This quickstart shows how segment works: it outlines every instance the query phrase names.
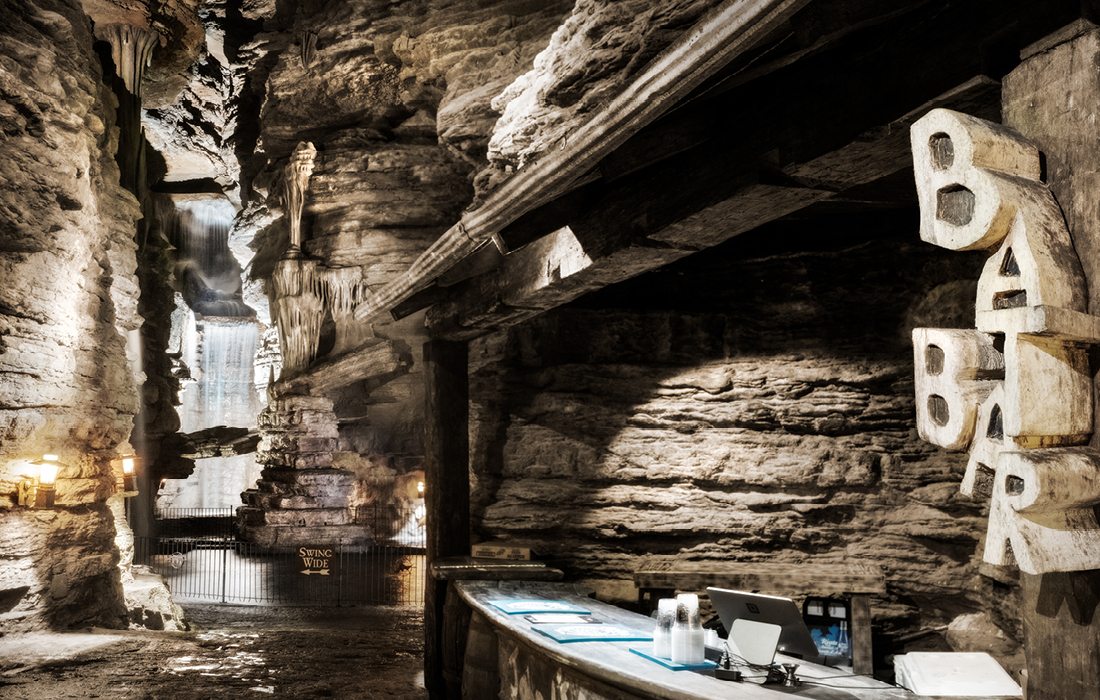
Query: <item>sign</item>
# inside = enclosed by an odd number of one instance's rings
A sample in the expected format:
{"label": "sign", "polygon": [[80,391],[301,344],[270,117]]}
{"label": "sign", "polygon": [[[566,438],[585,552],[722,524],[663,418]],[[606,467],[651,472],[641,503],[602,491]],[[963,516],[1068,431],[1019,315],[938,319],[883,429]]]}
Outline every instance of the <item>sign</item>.
{"label": "sign", "polygon": [[314,547],[303,546],[298,548],[298,555],[302,562],[303,569],[300,573],[304,575],[318,575],[327,576],[331,574],[332,568],[331,564],[336,552],[333,548],[320,546]]}
{"label": "sign", "polygon": [[484,558],[517,561],[526,561],[531,559],[531,551],[530,547],[513,546],[501,543],[482,543],[471,546],[471,556],[475,558]]}

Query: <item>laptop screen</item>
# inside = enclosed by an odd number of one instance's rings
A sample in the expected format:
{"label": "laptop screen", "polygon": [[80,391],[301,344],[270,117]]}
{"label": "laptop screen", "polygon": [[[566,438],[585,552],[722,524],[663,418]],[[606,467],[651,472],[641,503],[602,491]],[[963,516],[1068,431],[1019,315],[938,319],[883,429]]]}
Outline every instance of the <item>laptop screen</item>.
{"label": "laptop screen", "polygon": [[719,615],[724,627],[728,630],[732,630],[734,620],[743,619],[780,626],[781,630],[778,645],[778,651],[789,656],[799,657],[811,662],[819,662],[820,655],[807,628],[800,611],[793,601],[787,598],[712,587],[707,589],[710,598]]}

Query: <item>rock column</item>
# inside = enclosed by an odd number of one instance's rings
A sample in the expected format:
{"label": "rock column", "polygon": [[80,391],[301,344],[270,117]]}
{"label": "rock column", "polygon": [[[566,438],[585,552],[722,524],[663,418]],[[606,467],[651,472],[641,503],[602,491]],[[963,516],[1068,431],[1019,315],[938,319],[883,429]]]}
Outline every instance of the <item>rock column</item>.
{"label": "rock column", "polygon": [[259,418],[261,437],[256,460],[265,466],[256,488],[242,494],[245,505],[237,510],[240,527],[245,539],[266,546],[296,546],[305,544],[352,545],[366,542],[368,533],[364,527],[355,525],[352,501],[355,490],[355,478],[351,472],[333,467],[333,455],[338,445],[337,420],[330,399],[311,396],[286,396],[272,399]]}

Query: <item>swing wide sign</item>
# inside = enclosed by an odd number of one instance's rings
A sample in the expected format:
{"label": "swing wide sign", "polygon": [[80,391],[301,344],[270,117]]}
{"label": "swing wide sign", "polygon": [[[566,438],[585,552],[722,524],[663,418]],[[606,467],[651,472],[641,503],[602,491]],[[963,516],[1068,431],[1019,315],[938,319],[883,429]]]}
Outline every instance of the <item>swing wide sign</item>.
{"label": "swing wide sign", "polygon": [[312,575],[329,576],[333,570],[333,560],[337,554],[333,547],[317,546],[302,546],[298,548],[297,554],[301,561],[303,567],[300,573],[308,576]]}

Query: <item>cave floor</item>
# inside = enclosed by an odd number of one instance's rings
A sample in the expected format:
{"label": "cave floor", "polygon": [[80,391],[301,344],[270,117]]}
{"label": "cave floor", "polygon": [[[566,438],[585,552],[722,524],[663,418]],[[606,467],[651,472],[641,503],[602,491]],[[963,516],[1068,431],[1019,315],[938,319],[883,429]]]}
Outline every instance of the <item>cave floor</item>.
{"label": "cave floor", "polygon": [[[0,698],[36,700],[63,698],[243,698],[251,697],[426,698],[422,676],[423,654],[422,612],[417,608],[393,607],[349,608],[289,608],[185,605],[192,632],[103,631],[95,635],[32,635],[21,654],[0,653]],[[0,637],[0,646],[19,645],[17,636]]]}

